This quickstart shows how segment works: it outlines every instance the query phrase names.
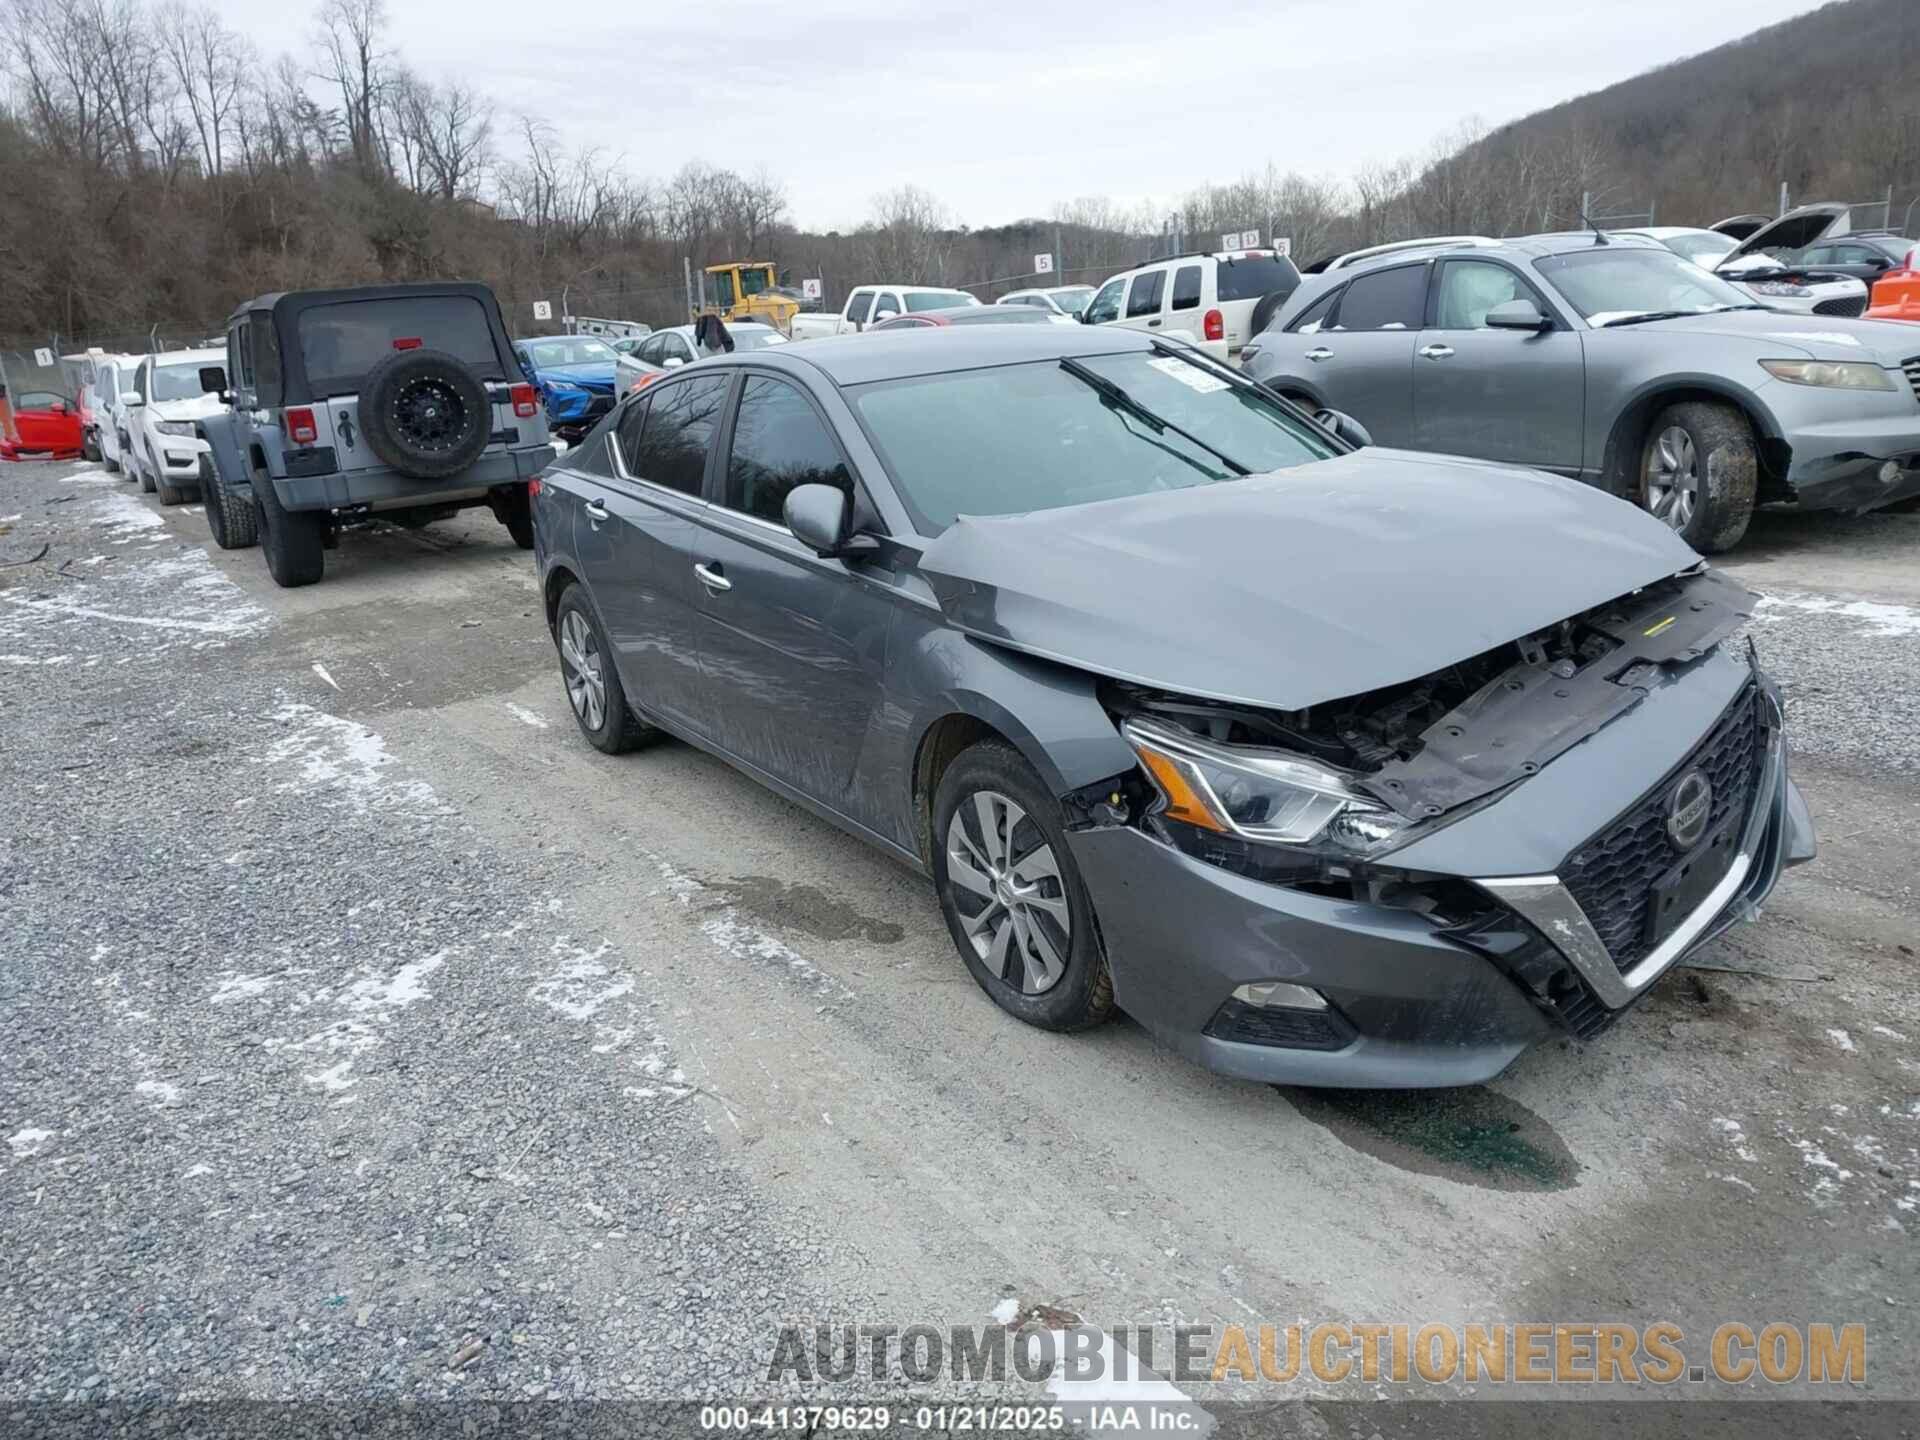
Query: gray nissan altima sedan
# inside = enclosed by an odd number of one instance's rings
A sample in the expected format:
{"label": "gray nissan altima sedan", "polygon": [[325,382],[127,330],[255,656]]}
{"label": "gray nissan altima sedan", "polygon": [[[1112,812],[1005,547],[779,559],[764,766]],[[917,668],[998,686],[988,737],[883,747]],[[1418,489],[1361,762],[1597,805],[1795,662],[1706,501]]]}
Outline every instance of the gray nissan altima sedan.
{"label": "gray nissan altima sedan", "polygon": [[1784,867],[1813,856],[1813,829],[1786,769],[1780,699],[1736,631],[1754,600],[1652,516],[1586,485],[1529,470],[1353,445],[1192,349],[1134,332],[1033,326],[850,337],[700,361],[634,395],[545,474],[534,502],[537,560],[564,685],[584,736],[609,754],[666,733],[697,745],[932,878],[958,954],[986,994],[1011,1015],[1046,1029],[1079,1030],[1122,1008],[1166,1043],[1213,1069],[1261,1081],[1352,1086],[1435,1086],[1484,1081],[1542,1038],[1597,1035],[1673,964],[1758,908]]}

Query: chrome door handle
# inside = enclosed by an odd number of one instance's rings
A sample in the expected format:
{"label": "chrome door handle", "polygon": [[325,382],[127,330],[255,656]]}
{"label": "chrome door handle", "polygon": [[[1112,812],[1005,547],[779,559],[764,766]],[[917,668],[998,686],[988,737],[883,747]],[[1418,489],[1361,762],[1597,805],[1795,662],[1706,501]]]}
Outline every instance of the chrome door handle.
{"label": "chrome door handle", "polygon": [[589,518],[596,526],[610,518],[610,513],[602,501],[595,499],[587,501],[584,508]]}
{"label": "chrome door handle", "polygon": [[1322,346],[1306,352],[1304,359],[1313,362],[1321,362],[1332,358],[1334,353]]}
{"label": "chrome door handle", "polygon": [[1452,347],[1442,344],[1431,344],[1420,349],[1418,353],[1424,358],[1435,360],[1449,358],[1455,353]]}
{"label": "chrome door handle", "polygon": [[696,575],[709,591],[715,593],[725,592],[731,589],[731,583],[719,569],[711,568],[705,564],[696,564],[693,568]]}

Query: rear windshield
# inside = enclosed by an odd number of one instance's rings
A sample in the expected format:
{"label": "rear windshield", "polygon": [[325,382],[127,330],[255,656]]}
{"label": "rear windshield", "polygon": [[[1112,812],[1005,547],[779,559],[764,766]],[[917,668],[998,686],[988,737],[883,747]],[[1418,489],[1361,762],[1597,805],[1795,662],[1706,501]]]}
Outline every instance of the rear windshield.
{"label": "rear windshield", "polygon": [[1300,284],[1301,274],[1289,258],[1273,256],[1251,256],[1244,258],[1221,261],[1217,268],[1217,296],[1220,301],[1256,299],[1275,292],[1289,293]]}
{"label": "rear windshield", "polygon": [[920,312],[968,306],[978,303],[969,293],[909,293],[904,297],[908,312]]}
{"label": "rear windshield", "polygon": [[298,320],[300,346],[310,388],[318,396],[354,392],[371,366],[395,351],[397,341],[418,340],[422,347],[450,353],[474,367],[484,380],[504,378],[484,306],[469,296],[418,296],[339,302],[303,311]]}
{"label": "rear windshield", "polygon": [[1173,355],[1131,353],[1085,357],[1079,363],[1120,388],[1155,417],[1149,421],[1053,360],[880,382],[847,390],[923,535],[938,535],[959,516],[1016,514],[1236,479],[1221,453],[1255,474],[1331,457],[1334,447],[1250,386],[1234,385],[1207,368]]}

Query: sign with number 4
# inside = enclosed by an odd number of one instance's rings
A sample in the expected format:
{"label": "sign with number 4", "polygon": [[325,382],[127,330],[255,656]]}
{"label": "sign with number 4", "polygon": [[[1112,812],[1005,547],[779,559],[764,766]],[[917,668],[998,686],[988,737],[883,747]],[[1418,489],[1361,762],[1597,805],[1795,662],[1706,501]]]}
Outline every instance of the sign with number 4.
{"label": "sign with number 4", "polygon": [[812,300],[819,300],[823,298],[823,280],[819,278],[807,278],[802,280],[802,293],[804,298]]}

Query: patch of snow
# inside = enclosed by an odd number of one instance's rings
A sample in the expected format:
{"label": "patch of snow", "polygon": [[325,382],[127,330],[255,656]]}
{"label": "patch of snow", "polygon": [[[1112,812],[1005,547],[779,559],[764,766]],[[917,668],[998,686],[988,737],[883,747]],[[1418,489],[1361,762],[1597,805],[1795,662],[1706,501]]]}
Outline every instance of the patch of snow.
{"label": "patch of snow", "polygon": [[200,1163],[191,1167],[183,1173],[182,1179],[192,1179],[204,1177],[213,1173],[212,1169],[208,1164]]}
{"label": "patch of snow", "polygon": [[574,1020],[583,1021],[591,1018],[607,1003],[633,993],[634,979],[628,974],[615,975],[601,961],[612,949],[610,942],[603,941],[591,951],[569,943],[569,937],[563,936],[553,942],[550,953],[564,958],[556,971],[532,987],[529,997]]}
{"label": "patch of snow", "polygon": [[543,729],[549,728],[546,720],[533,712],[517,704],[510,702],[506,702],[505,707],[507,711],[530,727]]}
{"label": "patch of snow", "polygon": [[339,1002],[357,1011],[383,1012],[408,1006],[430,996],[423,983],[424,979],[444,964],[446,954],[444,950],[402,966],[387,979],[363,978],[347,988]]}
{"label": "patch of snow", "polygon": [[315,791],[339,794],[344,802],[363,812],[376,804],[438,805],[433,787],[420,780],[389,784],[384,770],[393,761],[381,736],[364,725],[296,703],[282,706],[274,717],[283,724],[295,727],[254,762],[277,766],[297,765],[296,777],[276,788],[282,791]]}
{"label": "patch of snow", "polygon": [[1761,598],[1756,615],[1765,619],[1769,610],[1790,610],[1808,614],[1826,615],[1859,622],[1872,637],[1920,638],[1920,609],[1902,605],[1865,601],[1844,601],[1822,596],[1790,593],[1772,593]]}
{"label": "patch of snow", "polygon": [[992,1320],[997,1324],[1004,1326],[1012,1323],[1018,1316],[1021,1307],[1016,1297],[1006,1297],[996,1304],[990,1314]]}
{"label": "patch of snow", "polygon": [[345,1091],[357,1082],[349,1073],[354,1061],[349,1058],[315,1074],[308,1074],[304,1077],[307,1082],[329,1092]]}
{"label": "patch of snow", "polygon": [[1849,1033],[1844,1028],[1828,1028],[1825,1032],[1826,1036],[1841,1050],[1848,1053],[1855,1053],[1857,1048]]}
{"label": "patch of snow", "polygon": [[275,977],[267,975],[254,976],[236,975],[221,983],[210,998],[210,1003],[217,1005],[243,999],[252,999],[266,993],[273,983]]}
{"label": "patch of snow", "polygon": [[23,1127],[8,1139],[14,1157],[25,1158],[36,1154],[53,1135],[51,1131],[29,1127]]}
{"label": "patch of snow", "polygon": [[1714,1117],[1712,1123],[1715,1129],[1719,1130],[1733,1148],[1738,1158],[1747,1163],[1756,1163],[1758,1158],[1747,1143],[1747,1138],[1739,1121],[1726,1117]]}
{"label": "patch of snow", "polygon": [[311,667],[313,672],[322,680],[338,692],[341,688],[324,666],[318,662],[314,662]]}
{"label": "patch of snow", "polygon": [[151,1080],[142,1080],[134,1086],[135,1093],[154,1102],[163,1108],[170,1108],[178,1106],[180,1102],[180,1091],[177,1085],[166,1082]]}

